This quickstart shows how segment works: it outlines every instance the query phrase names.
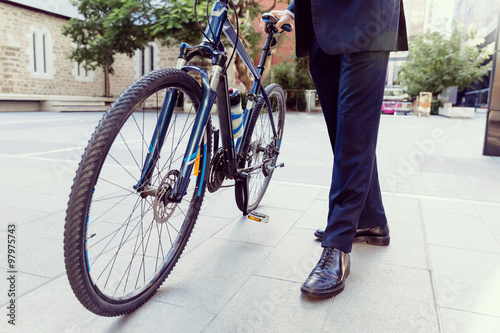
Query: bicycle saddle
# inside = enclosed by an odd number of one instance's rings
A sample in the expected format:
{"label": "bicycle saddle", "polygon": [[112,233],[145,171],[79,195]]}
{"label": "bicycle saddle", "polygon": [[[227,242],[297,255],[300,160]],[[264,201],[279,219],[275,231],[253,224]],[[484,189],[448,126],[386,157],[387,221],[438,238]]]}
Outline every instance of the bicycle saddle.
{"label": "bicycle saddle", "polygon": [[[268,13],[266,13],[262,15],[262,20],[265,20],[263,21],[268,22],[274,25],[279,21],[279,19],[273,15]],[[281,26],[282,29],[287,32],[291,32],[292,30],[292,25],[290,24],[285,24]]]}

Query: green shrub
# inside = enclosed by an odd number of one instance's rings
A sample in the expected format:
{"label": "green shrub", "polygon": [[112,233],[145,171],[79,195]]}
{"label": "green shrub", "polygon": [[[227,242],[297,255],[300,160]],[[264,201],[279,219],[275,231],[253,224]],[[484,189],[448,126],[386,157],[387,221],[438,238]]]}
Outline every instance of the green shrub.
{"label": "green shrub", "polygon": [[295,58],[294,60],[290,60],[290,58],[285,59],[282,63],[273,66],[271,74],[266,78],[265,85],[275,82],[281,85],[286,90],[298,90],[315,89],[314,84],[309,72],[309,62],[308,58]]}
{"label": "green shrub", "polygon": [[430,114],[433,115],[438,115],[439,108],[441,105],[440,101],[436,99],[432,99],[431,102],[431,109]]}

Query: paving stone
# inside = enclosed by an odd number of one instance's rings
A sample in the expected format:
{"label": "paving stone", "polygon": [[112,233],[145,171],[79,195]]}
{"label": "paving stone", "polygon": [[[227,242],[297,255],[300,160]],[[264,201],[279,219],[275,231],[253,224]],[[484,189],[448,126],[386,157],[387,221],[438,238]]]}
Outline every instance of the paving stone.
{"label": "paving stone", "polygon": [[312,230],[297,228],[292,228],[280,242],[255,272],[256,275],[300,283],[304,282],[307,277],[318,261],[321,255],[322,251],[321,243],[314,237]]}
{"label": "paving stone", "polygon": [[500,254],[444,247],[440,246],[430,246],[430,256],[433,273],[433,281],[436,291],[439,306],[459,310],[500,317],[500,290],[498,287],[498,281],[500,281]]}
{"label": "paving stone", "polygon": [[302,186],[283,185],[267,195],[267,192],[260,205],[286,209],[300,210],[304,211],[307,210],[314,201],[320,194],[322,190],[321,188],[309,187]]}
{"label": "paving stone", "polygon": [[428,212],[424,212],[424,221],[428,244],[446,246],[467,249],[484,251],[500,253],[500,249],[493,236],[480,217],[452,214]]}
{"label": "paving stone", "polygon": [[215,239],[210,239],[179,260],[175,268],[158,292],[155,300],[166,303],[196,309],[213,313],[218,313],[234,295],[269,253],[272,248],[264,246],[239,242]]}
{"label": "paving stone", "polygon": [[472,332],[491,333],[496,333],[500,331],[500,317],[489,316],[475,313],[445,308],[440,308],[441,324],[443,329],[442,332],[447,333],[468,333]]}
{"label": "paving stone", "polygon": [[500,234],[500,206],[473,204],[481,217],[491,232],[495,234]]}
{"label": "paving stone", "polygon": [[[26,273],[21,272],[17,271],[15,275],[16,275],[16,283],[15,296],[18,298],[42,286],[46,283],[50,281],[48,278]],[[11,299],[8,294],[8,290],[10,287],[10,283],[1,283],[0,306],[4,307]],[[10,277],[11,273],[8,273],[8,270],[2,268],[0,271],[1,276],[6,278]]]}
{"label": "paving stone", "polygon": [[[384,203],[391,230],[391,245],[386,248],[354,243],[352,254],[352,270],[344,292],[333,299],[314,301],[301,296],[300,286],[316,263],[322,251],[321,244],[313,237],[313,230],[324,226],[331,178],[332,154],[322,114],[288,112],[280,159],[286,166],[276,171],[259,210],[271,216],[268,224],[253,222],[242,216],[234,201],[234,188],[224,188],[213,194],[207,194],[193,235],[183,256],[156,296],[133,314],[117,318],[100,318],[83,308],[71,291],[64,270],[62,239],[65,211],[70,189],[81,153],[103,113],[2,113],[0,125],[0,172],[4,175],[0,189],[0,206],[5,224],[0,229],[0,242],[4,244],[7,223],[16,223],[18,228],[19,290],[22,295],[18,300],[19,332],[77,332],[84,331],[135,332],[139,330],[185,332],[338,332],[439,332],[438,315],[442,332],[498,332],[500,245],[500,158],[483,156],[485,113],[476,113],[472,120],[456,120],[439,117],[382,117],[377,150],[379,171]],[[443,131],[443,142],[428,142],[434,131]],[[0,256],[0,273],[6,274],[6,256]],[[2,320],[0,331],[8,330]],[[3,291],[0,304],[7,300]]]}
{"label": "paving stone", "polygon": [[404,224],[396,223],[390,224],[391,241],[389,246],[376,246],[363,243],[354,243],[351,258],[356,268],[359,265],[364,265],[368,262],[378,262],[398,266],[417,268],[425,270],[429,268],[423,233],[421,225]]}
{"label": "paving stone", "polygon": [[383,201],[386,214],[389,224],[396,223],[421,224],[421,214],[419,204],[419,200],[415,198],[394,195],[384,194],[383,192]]}
{"label": "paving stone", "polygon": [[345,290],[335,298],[324,326],[322,332],[358,332],[362,331],[379,332],[439,332],[438,316],[434,298],[431,279],[428,271],[419,269],[380,264],[372,260],[368,265],[352,267],[351,274],[346,281]]}
{"label": "paving stone", "polygon": [[215,238],[269,246],[275,246],[295,223],[302,214],[300,211],[281,209],[264,206],[259,206],[258,212],[269,216],[269,223],[257,222],[246,217],[242,216],[235,220],[213,236]]}
{"label": "paving stone", "polygon": [[316,229],[325,227],[327,223],[328,207],[328,202],[320,200],[315,200],[299,219],[294,226],[300,228],[306,228],[315,230]]}
{"label": "paving stone", "polygon": [[328,308],[332,303],[333,299],[319,300],[309,300],[302,296],[300,290],[301,284],[292,282],[272,279],[256,276],[251,276],[238,292],[220,312],[203,332],[307,332],[320,332],[328,312]]}
{"label": "paving stone", "polygon": [[478,213],[473,204],[462,202],[434,199],[427,199],[423,198],[425,199],[421,199],[422,207],[423,212],[434,212],[455,214],[464,215],[478,216]]}

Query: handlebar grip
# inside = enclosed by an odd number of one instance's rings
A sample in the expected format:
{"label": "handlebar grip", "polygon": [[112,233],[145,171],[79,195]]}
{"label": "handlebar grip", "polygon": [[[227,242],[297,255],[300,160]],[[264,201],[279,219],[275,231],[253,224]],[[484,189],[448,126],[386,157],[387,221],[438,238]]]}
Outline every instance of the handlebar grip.
{"label": "handlebar grip", "polygon": [[291,30],[293,29],[291,24],[283,24],[281,27],[284,31],[289,32],[293,31]]}

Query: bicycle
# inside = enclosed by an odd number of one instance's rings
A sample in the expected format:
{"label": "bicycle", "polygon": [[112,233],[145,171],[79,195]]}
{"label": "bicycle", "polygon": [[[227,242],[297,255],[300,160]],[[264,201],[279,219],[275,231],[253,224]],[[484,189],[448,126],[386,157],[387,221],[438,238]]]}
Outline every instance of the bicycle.
{"label": "bicycle", "polygon": [[[226,178],[234,180],[236,204],[244,215],[250,214],[260,202],[266,190],[274,170],[284,165],[277,162],[282,140],[285,112],[285,98],[282,88],[276,83],[264,88],[261,82],[265,62],[276,39],[275,35],[292,29],[288,24],[280,32],[275,26],[277,19],[269,14],[264,14],[267,35],[259,66],[255,67],[242,44],[238,41],[239,27],[236,31],[227,18],[231,0],[219,0],[213,6],[207,27],[201,44],[193,47],[182,43],[176,68],[155,71],[141,78],[126,89],[109,108],[96,128],[83,155],[74,179],[67,210],[64,237],[64,252],[67,275],[75,295],[88,310],[103,316],[115,316],[130,313],[150,299],[167,277],[180,257],[192,231],[200,210],[206,189],[213,193],[219,189]],[[254,78],[254,83],[248,95],[245,113],[232,116],[228,91],[227,68],[235,52],[238,53]],[[210,77],[205,69],[187,64],[196,56],[212,59],[212,68]],[[223,31],[234,49],[229,61],[221,41]],[[216,100],[220,129],[212,127],[210,111]],[[233,128],[233,120],[241,118],[241,128]],[[197,73],[201,80],[201,85],[191,76],[190,72]]]}

